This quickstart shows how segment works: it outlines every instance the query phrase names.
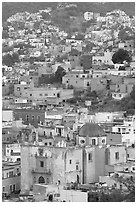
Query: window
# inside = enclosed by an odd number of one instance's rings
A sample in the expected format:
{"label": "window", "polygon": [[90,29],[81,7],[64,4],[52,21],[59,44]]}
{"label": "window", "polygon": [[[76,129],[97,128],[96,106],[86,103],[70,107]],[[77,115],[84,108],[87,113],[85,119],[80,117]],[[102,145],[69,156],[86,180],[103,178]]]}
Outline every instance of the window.
{"label": "window", "polygon": [[10,192],[12,192],[12,185],[9,186]]}
{"label": "window", "polygon": [[127,154],[127,158],[129,158],[129,154]]}
{"label": "window", "polygon": [[26,121],[29,121],[29,117],[30,116],[26,115]]}
{"label": "window", "polygon": [[19,158],[17,158],[17,161],[21,161],[21,159]]}
{"label": "window", "polygon": [[2,187],[2,191],[5,192],[5,187]]}
{"label": "window", "polygon": [[92,139],[92,145],[96,145],[96,140],[94,139]]}
{"label": "window", "polygon": [[12,171],[10,172],[9,173],[9,177],[13,177],[13,171]]}
{"label": "window", "polygon": [[76,78],[78,78],[78,75],[76,75]]}
{"label": "window", "polygon": [[83,144],[85,143],[85,140],[80,140],[80,143]]}
{"label": "window", "polygon": [[45,179],[41,176],[39,178],[39,183],[45,183]]}
{"label": "window", "polygon": [[102,143],[104,144],[105,143],[105,139],[102,139]]}
{"label": "window", "polygon": [[20,91],[20,87],[17,87],[17,91]]}
{"label": "window", "polygon": [[40,116],[38,114],[37,119],[37,121],[40,122]]}
{"label": "window", "polygon": [[92,161],[92,153],[89,153],[88,156],[88,160],[91,161]]}
{"label": "window", "polygon": [[44,161],[40,161],[40,167],[44,167]]}
{"label": "window", "polygon": [[119,160],[119,152],[116,152],[115,155],[115,159]]}
{"label": "window", "polygon": [[49,145],[52,145],[52,142],[49,142]]}
{"label": "window", "polygon": [[89,84],[91,83],[87,82],[87,86],[91,85]]}
{"label": "window", "polygon": [[119,127],[118,129],[118,133],[120,133],[121,132]]}
{"label": "window", "polygon": [[44,137],[46,135],[44,130]]}
{"label": "window", "polygon": [[121,94],[119,94],[119,97],[121,97]]}
{"label": "window", "polygon": [[76,166],[76,170],[80,169],[79,168],[77,164]]}
{"label": "window", "polygon": [[70,160],[69,163],[72,164],[72,160]]}
{"label": "window", "polygon": [[13,184],[13,189],[14,193],[16,190],[16,186],[17,185]]}
{"label": "window", "polygon": [[60,98],[60,93],[57,93],[57,98]]}
{"label": "window", "polygon": [[114,97],[116,97],[116,94],[114,94]]}
{"label": "window", "polygon": [[42,94],[39,94],[39,96],[42,96]]}
{"label": "window", "polygon": [[45,94],[45,96],[48,96],[48,94]]}
{"label": "window", "polygon": [[29,95],[32,96],[32,94]]}
{"label": "window", "polygon": [[34,123],[34,118],[35,118],[32,114],[32,120]]}
{"label": "window", "polygon": [[46,141],[45,146],[47,146],[47,142]]}

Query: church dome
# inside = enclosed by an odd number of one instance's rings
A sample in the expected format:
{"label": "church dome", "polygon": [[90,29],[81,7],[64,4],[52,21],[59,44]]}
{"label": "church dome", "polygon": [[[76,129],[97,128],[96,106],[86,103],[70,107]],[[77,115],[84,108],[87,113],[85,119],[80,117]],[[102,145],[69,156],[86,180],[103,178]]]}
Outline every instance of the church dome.
{"label": "church dome", "polygon": [[93,123],[87,123],[81,127],[79,131],[79,136],[86,137],[86,136],[90,137],[94,137],[105,136],[106,134],[104,130],[97,124]]}

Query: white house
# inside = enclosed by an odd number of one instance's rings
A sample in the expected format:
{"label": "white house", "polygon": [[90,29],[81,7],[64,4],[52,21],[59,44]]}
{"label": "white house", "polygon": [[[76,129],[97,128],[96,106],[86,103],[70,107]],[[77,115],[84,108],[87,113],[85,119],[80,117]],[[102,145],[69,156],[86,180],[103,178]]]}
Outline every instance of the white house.
{"label": "white house", "polygon": [[93,56],[92,60],[93,64],[101,65],[102,64],[113,65],[112,58],[113,53],[108,50],[106,52],[99,54],[95,54],[97,55]]}
{"label": "white house", "polygon": [[2,109],[2,121],[9,122],[9,121],[13,121],[13,110],[8,109],[4,109],[3,111]]}
{"label": "white house", "polygon": [[117,92],[112,92],[112,98],[116,100],[120,100],[127,96],[129,94],[127,93],[123,93],[119,92],[121,93]]}
{"label": "white house", "polygon": [[84,13],[84,19],[87,21],[91,20],[92,18],[93,20],[93,12],[88,12],[88,11]]}
{"label": "white house", "polygon": [[134,116],[132,117],[128,117],[128,118],[124,120],[124,124],[122,125],[117,125],[112,127],[112,132],[116,133],[120,133],[122,136],[122,142],[126,144],[128,146],[132,146],[130,145],[135,144],[135,118]]}
{"label": "white house", "polygon": [[6,147],[6,151],[5,160],[8,161],[16,162],[21,160],[21,151],[20,144],[15,144],[17,143],[13,144],[7,144]]}
{"label": "white house", "polygon": [[123,117],[123,112],[97,112],[99,113],[95,113],[94,122],[99,123],[107,123],[114,122],[112,121],[116,118],[120,118]]}

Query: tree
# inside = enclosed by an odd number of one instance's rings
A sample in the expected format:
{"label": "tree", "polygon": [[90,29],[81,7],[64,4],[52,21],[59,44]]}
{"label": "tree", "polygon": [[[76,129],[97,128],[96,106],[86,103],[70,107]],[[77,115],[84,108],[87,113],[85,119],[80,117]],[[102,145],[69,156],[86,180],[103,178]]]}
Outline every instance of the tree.
{"label": "tree", "polygon": [[118,36],[118,38],[124,41],[125,40],[130,40],[135,38],[134,34],[131,28],[130,27],[126,27],[126,28],[120,30]]}
{"label": "tree", "polygon": [[55,71],[55,76],[54,81],[57,82],[62,82],[62,78],[66,73],[66,71],[60,66],[58,66],[58,68],[56,72]]}
{"label": "tree", "polygon": [[56,59],[57,62],[63,62],[63,60],[68,59],[68,55],[66,54],[61,55],[63,56],[57,56]]}
{"label": "tree", "polygon": [[75,40],[84,40],[84,35],[79,33],[78,33],[75,38]]}
{"label": "tree", "polygon": [[112,60],[114,64],[119,63],[121,64],[125,61],[129,63],[131,61],[131,57],[128,52],[127,50],[120,49],[115,53],[113,54],[112,59]]}
{"label": "tree", "polygon": [[80,59],[80,62],[84,69],[84,70],[89,69],[91,68],[92,62],[92,56],[88,54],[86,55],[82,55]]}
{"label": "tree", "polygon": [[12,57],[13,61],[13,63],[19,62],[19,55],[17,53],[13,53]]}
{"label": "tree", "polygon": [[10,38],[9,37],[8,31],[4,30],[2,32],[2,39]]}
{"label": "tree", "polygon": [[117,181],[118,179],[118,181],[126,186],[129,192],[125,197],[124,201],[125,200],[128,202],[135,202],[135,178],[132,176],[127,178],[120,176],[122,177],[118,177]]}
{"label": "tree", "polygon": [[50,17],[49,13],[43,12],[41,14],[43,19],[48,21],[49,19],[50,21],[51,15]]}
{"label": "tree", "polygon": [[75,98],[70,98],[72,99],[67,99],[66,102],[72,104],[76,104],[77,103],[77,99]]}
{"label": "tree", "polygon": [[2,45],[2,52],[4,53],[5,52],[9,52],[13,50],[13,46],[8,46]]}
{"label": "tree", "polygon": [[130,96],[124,97],[121,101],[119,105],[117,104],[119,107],[120,112],[121,110],[124,111],[122,110],[127,111],[125,112],[129,115],[134,115],[135,113],[135,87],[134,85],[132,92],[131,91]]}
{"label": "tree", "polygon": [[135,102],[135,84],[134,86],[131,93],[130,92],[131,100],[132,98]]}
{"label": "tree", "polygon": [[92,48],[95,46],[94,43],[88,42],[86,46],[83,50],[85,52],[91,52]]}
{"label": "tree", "polygon": [[72,49],[70,53],[69,51],[70,56],[76,56],[80,55],[80,52],[76,49]]}
{"label": "tree", "polygon": [[2,59],[2,63],[10,67],[14,65],[16,63],[14,62],[19,62],[19,58],[18,54],[13,53],[15,54],[12,55],[8,54],[3,56]]}
{"label": "tree", "polygon": [[97,192],[94,193],[90,192],[89,191],[88,198],[88,202],[99,202],[99,196]]}
{"label": "tree", "polygon": [[87,97],[91,97],[96,99],[97,98],[97,94],[96,91],[92,91],[92,92],[89,90],[86,95]]}
{"label": "tree", "polygon": [[32,64],[34,64],[34,57],[30,57],[29,59],[29,63]]}
{"label": "tree", "polygon": [[41,28],[40,27],[40,22],[38,21],[37,20],[34,24],[34,28],[37,29]]}

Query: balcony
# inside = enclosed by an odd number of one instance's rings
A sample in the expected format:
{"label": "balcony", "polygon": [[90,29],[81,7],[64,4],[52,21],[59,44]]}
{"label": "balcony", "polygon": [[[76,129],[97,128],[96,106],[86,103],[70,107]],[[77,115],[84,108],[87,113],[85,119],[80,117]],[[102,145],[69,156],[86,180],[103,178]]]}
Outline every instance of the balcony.
{"label": "balcony", "polygon": [[51,170],[49,169],[44,169],[46,168],[42,169],[41,168],[37,169],[39,168],[34,168],[33,170],[32,168],[32,173],[38,173],[43,174],[47,174],[51,175]]}
{"label": "balcony", "polygon": [[44,154],[42,149],[42,152],[36,153],[35,152],[35,157],[38,158],[43,158],[41,157],[48,158],[47,154]]}
{"label": "balcony", "polygon": [[3,174],[2,179],[8,179],[21,176],[21,173],[15,173],[17,174],[9,175],[8,177],[6,176],[5,178]]}

